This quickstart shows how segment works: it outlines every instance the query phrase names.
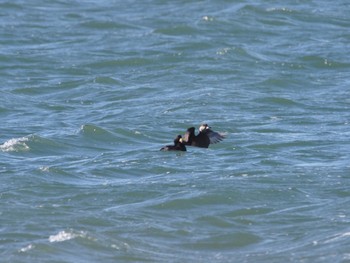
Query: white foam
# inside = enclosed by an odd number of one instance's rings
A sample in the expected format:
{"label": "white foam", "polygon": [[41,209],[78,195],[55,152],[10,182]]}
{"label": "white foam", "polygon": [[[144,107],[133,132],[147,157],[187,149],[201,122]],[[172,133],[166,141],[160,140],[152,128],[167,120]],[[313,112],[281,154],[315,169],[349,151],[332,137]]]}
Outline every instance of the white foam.
{"label": "white foam", "polygon": [[29,139],[26,137],[22,137],[20,138],[14,138],[7,141],[4,144],[0,145],[0,150],[4,152],[11,152],[15,151],[16,152],[23,151],[27,151],[30,149],[28,145],[26,143]]}
{"label": "white foam", "polygon": [[50,171],[50,167],[48,166],[42,166],[38,169],[41,170],[43,172],[49,172]]}
{"label": "white foam", "polygon": [[61,231],[58,234],[49,236],[49,242],[53,243],[54,242],[61,242],[73,239],[79,236],[80,235],[71,232]]}
{"label": "white foam", "polygon": [[34,248],[34,245],[31,244],[23,248],[19,249],[20,250],[18,251],[23,253],[28,251]]}

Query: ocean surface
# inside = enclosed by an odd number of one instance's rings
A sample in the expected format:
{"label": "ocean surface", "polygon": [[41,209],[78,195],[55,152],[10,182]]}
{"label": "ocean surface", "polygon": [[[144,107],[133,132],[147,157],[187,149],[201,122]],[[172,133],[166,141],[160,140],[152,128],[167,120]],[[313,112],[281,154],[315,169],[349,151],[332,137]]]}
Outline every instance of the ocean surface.
{"label": "ocean surface", "polygon": [[[97,1],[35,0],[2,0],[0,7],[0,262],[230,262],[350,262],[350,2],[346,0],[227,1],[101,0]],[[206,149],[187,147],[187,152],[162,152],[158,150],[192,126],[198,127],[206,122],[216,131],[226,133],[225,140]]]}

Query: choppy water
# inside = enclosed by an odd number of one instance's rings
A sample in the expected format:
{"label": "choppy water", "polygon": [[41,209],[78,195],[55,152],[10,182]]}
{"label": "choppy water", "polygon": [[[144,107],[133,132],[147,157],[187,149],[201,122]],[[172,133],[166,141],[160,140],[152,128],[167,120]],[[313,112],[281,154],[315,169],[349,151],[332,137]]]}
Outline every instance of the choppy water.
{"label": "choppy water", "polygon": [[[347,0],[327,1],[144,1],[27,1],[0,1],[0,118],[1,122],[0,137],[0,255],[3,262],[350,262],[350,145],[349,141],[350,103],[350,21],[349,17],[350,5]],[[160,148],[191,126],[198,126],[203,122],[209,123],[215,130],[229,134],[224,141],[207,149],[189,148],[186,153],[159,152]]]}

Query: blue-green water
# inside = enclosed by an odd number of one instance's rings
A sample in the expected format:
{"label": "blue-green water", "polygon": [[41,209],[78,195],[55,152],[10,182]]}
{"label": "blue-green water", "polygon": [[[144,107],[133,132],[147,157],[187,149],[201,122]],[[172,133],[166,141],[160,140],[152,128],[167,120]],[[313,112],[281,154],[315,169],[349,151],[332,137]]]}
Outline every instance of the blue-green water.
{"label": "blue-green water", "polygon": [[[325,1],[155,1],[71,1],[15,0],[0,2],[0,121],[0,255],[3,262],[350,262],[350,145],[349,141],[350,115],[350,5],[347,0]],[[183,134],[189,126],[198,126],[203,122],[209,123],[213,129],[228,134],[225,140],[206,149],[188,147],[187,153],[159,152],[161,147],[172,142],[176,134]]]}

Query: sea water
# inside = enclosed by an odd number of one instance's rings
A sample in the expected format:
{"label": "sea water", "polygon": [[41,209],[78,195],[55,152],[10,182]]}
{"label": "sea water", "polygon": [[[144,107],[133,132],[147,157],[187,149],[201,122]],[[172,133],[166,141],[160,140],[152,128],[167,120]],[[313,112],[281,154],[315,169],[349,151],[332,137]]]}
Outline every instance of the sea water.
{"label": "sea water", "polygon": [[[116,1],[12,0],[0,2],[0,181],[0,255],[3,262],[350,262],[350,131],[350,22],[348,1],[301,1],[297,0],[277,1],[208,1]],[[226,133],[225,140],[206,149],[187,147],[187,152],[159,152],[160,148],[171,143],[176,136],[192,126],[198,128],[201,123],[208,123],[214,131]]]}

